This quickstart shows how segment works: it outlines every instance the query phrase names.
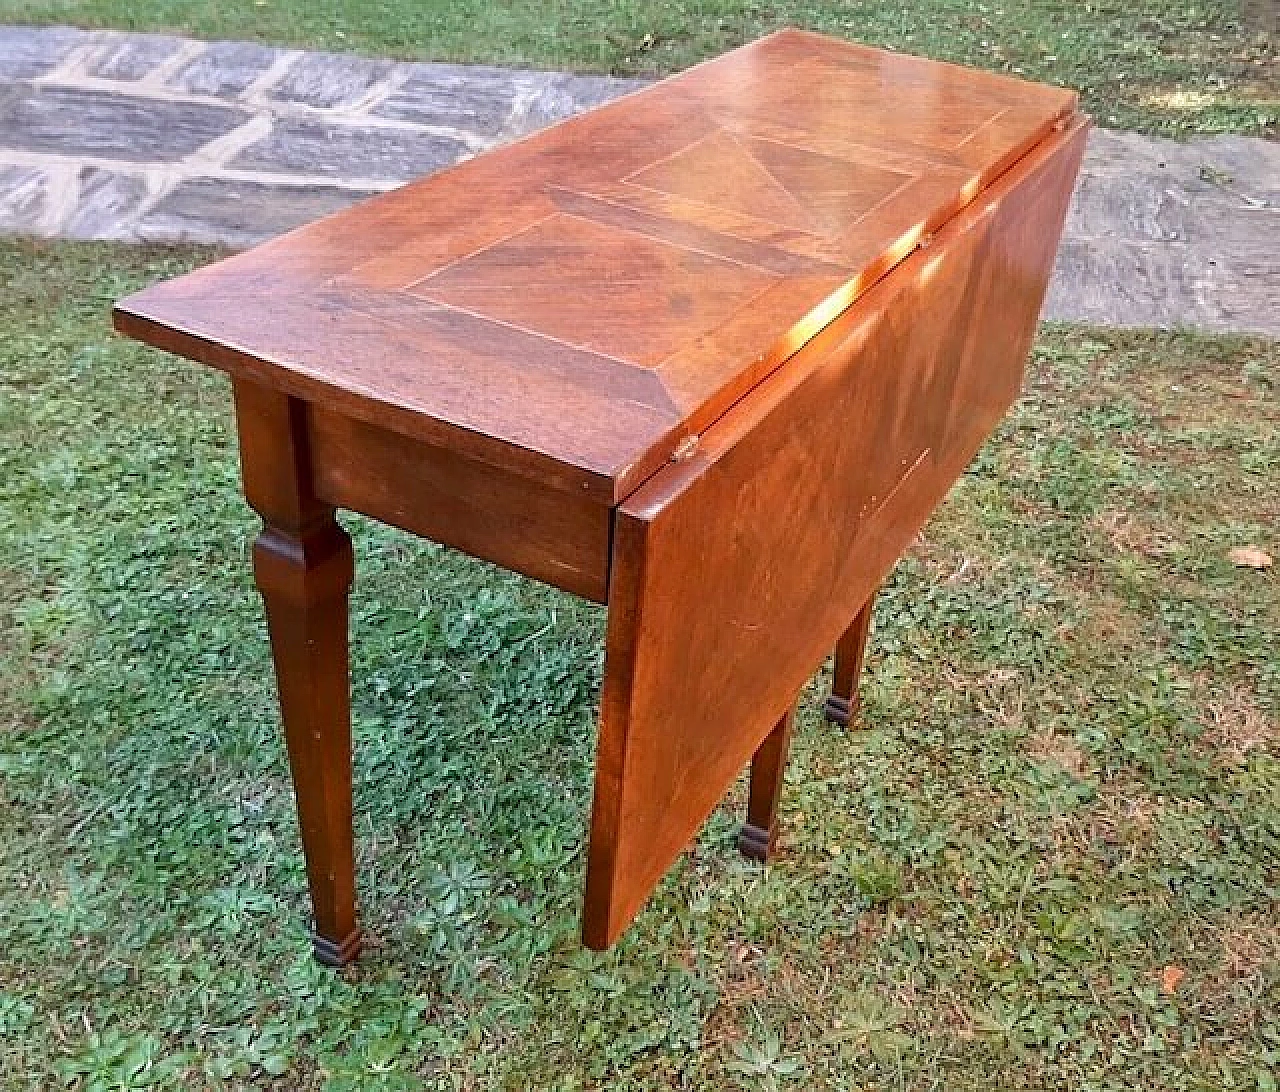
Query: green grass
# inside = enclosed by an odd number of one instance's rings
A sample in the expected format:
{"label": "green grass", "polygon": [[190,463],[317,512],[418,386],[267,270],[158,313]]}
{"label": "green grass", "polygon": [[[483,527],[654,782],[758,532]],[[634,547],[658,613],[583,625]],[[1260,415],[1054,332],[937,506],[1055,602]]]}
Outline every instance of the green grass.
{"label": "green grass", "polygon": [[895,49],[995,69],[1081,89],[1087,108],[1104,124],[1171,134],[1230,131],[1276,136],[1280,129],[1280,53],[1274,33],[1266,34],[1265,1],[1241,0],[999,0],[836,0],[832,2],[729,0],[524,0],[520,3],[493,3],[488,0],[257,0],[157,0],[123,5],[119,0],[0,0],[0,22],[47,22],[178,32],[206,38],[243,38],[401,57],[579,68],[629,74],[658,74],[673,71],[784,25],[798,25]]}
{"label": "green grass", "polygon": [[1062,327],[1045,330],[1035,352],[1027,394],[895,572],[877,607],[861,731],[844,734],[819,720],[823,676],[805,692],[783,806],[784,850],[768,870],[743,862],[731,845],[744,794],[740,784],[614,952],[592,955],[576,941],[604,619],[600,609],[352,517],[359,562],[353,606],[357,832],[362,911],[372,941],[359,966],[334,975],[310,961],[303,870],[262,620],[246,557],[256,523],[240,498],[228,386],[223,376],[110,336],[107,307],[121,293],[209,257],[199,252],[0,242],[0,889],[0,1088],[643,1089],[1273,1089],[1280,1072],[1280,656],[1280,583],[1272,572],[1234,568],[1227,552],[1250,543],[1280,554],[1280,348],[1268,342]]}

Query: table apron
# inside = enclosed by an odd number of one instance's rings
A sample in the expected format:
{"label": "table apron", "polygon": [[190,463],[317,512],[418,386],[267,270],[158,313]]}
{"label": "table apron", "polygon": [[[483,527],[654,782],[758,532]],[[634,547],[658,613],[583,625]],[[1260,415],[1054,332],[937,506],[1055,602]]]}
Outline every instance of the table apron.
{"label": "table apron", "polygon": [[599,603],[606,602],[613,509],[591,499],[340,414],[311,404],[307,412],[307,432],[313,487],[317,498],[335,507],[352,510]]}

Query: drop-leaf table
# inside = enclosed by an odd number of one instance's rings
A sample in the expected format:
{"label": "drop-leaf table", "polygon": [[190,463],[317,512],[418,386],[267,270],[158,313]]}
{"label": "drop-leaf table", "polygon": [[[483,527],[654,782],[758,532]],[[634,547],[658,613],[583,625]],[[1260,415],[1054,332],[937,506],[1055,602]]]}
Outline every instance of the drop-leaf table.
{"label": "drop-leaf table", "polygon": [[744,767],[752,761],[749,813],[739,846],[757,858],[770,852],[796,694],[838,644],[832,719],[849,720],[875,590],[1017,394],[1088,128],[1071,92],[786,30],[522,140],[121,301],[113,314],[119,331],[231,373],[246,496],[265,524],[254,548],[254,572],[265,602],[322,961],[339,964],[357,955],[347,630],[353,552],[334,510],[352,509],[609,606],[583,921],[586,944],[611,945]]}

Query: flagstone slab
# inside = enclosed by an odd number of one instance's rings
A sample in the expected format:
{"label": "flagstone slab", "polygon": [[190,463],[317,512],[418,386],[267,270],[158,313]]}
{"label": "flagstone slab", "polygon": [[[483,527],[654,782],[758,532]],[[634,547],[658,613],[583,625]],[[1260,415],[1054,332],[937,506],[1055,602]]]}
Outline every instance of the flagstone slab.
{"label": "flagstone slab", "polygon": [[233,98],[242,94],[266,74],[286,51],[253,43],[235,42],[216,42],[210,44],[198,55],[177,70],[167,81],[169,86],[177,90],[221,98]]}
{"label": "flagstone slab", "polygon": [[107,93],[87,88],[65,87],[33,88],[8,105],[6,121],[0,132],[0,147],[29,151],[55,153],[61,156],[111,159],[137,163],[174,161],[190,155],[205,145],[250,120],[247,111],[228,105],[149,98],[129,93]]}
{"label": "flagstone slab", "polygon": [[548,74],[486,67],[435,64],[413,66],[413,71],[397,89],[370,112],[375,116],[409,122],[423,126],[459,129],[496,139],[507,131],[520,102],[546,86]]}
{"label": "flagstone slab", "polygon": [[145,179],[140,175],[124,173],[96,167],[86,167],[80,171],[76,179],[76,198],[74,207],[62,225],[62,234],[70,238],[91,239],[99,238],[114,226],[141,210],[148,199],[150,191]]}
{"label": "flagstone slab", "polygon": [[219,243],[234,247],[245,247],[287,231],[348,206],[371,194],[338,187],[307,185],[276,185],[250,181],[208,177],[185,180],[139,219],[131,229],[134,239],[174,242]]}
{"label": "flagstone slab", "polygon": [[1248,204],[1264,203],[1273,209],[1280,208],[1280,143],[1236,136],[1223,135],[1198,142],[1205,164],[1221,172],[1221,176],[1210,176],[1220,188],[1232,191]]}
{"label": "flagstone slab", "polygon": [[338,124],[318,119],[288,119],[277,122],[267,136],[247,147],[229,161],[229,167],[337,178],[382,179],[392,184],[433,172],[460,160],[471,152],[471,145],[456,137],[396,128]]}
{"label": "flagstone slab", "polygon": [[1130,241],[1101,241],[1066,238],[1062,243],[1046,309],[1048,316],[1111,325],[1117,311],[1133,317],[1129,325],[1161,327],[1196,325],[1218,328],[1229,315],[1227,294],[1231,279],[1228,270],[1210,264],[1211,258],[1185,243],[1159,246]]}
{"label": "flagstone slab", "polygon": [[1172,182],[1162,185],[1152,185],[1151,176],[1125,173],[1117,177],[1100,173],[1083,173],[1079,181],[1065,231],[1068,237],[1103,237],[1110,235],[1136,241],[1172,242],[1190,240],[1195,217],[1194,193]]}
{"label": "flagstone slab", "polygon": [[71,51],[87,39],[85,32],[72,28],[35,28],[0,26],[0,81],[37,78],[45,75],[65,60]]}
{"label": "flagstone slab", "polygon": [[133,35],[121,34],[104,37],[102,46],[90,60],[86,67],[87,74],[96,78],[120,81],[136,81],[145,78],[166,61],[177,55],[188,43],[183,38],[159,35]]}
{"label": "flagstone slab", "polygon": [[353,105],[368,95],[371,89],[386,79],[393,67],[392,62],[347,55],[304,54],[268,92],[270,97],[278,101],[300,103],[319,108],[334,108]]}
{"label": "flagstone slab", "polygon": [[33,167],[8,166],[0,168],[0,232],[11,233],[27,232],[46,222],[49,216],[52,180],[48,171]]}

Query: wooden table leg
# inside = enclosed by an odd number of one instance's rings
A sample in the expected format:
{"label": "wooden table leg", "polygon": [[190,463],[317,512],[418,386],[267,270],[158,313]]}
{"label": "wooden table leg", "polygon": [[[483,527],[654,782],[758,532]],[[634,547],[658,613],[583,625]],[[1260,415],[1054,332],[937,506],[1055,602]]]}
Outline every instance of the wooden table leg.
{"label": "wooden table leg", "polygon": [[857,712],[859,705],[858,683],[864,665],[866,646],[871,625],[875,596],[874,592],[855,617],[853,622],[838,642],[835,652],[835,662],[832,689],[825,702],[824,713],[829,721],[847,727]]}
{"label": "wooden table leg", "polygon": [[316,960],[335,967],[352,961],[359,952],[361,936],[356,922],[352,814],[352,768],[348,663],[347,600],[354,570],[351,540],[334,519],[334,510],[313,497],[306,441],[305,406],[275,392],[237,381],[236,400],[246,497],[266,523],[253,548],[255,577],[265,604],[315,921],[313,940]]}
{"label": "wooden table leg", "polygon": [[794,721],[794,706],[780,720],[754,754],[751,764],[749,798],[747,818],[739,833],[738,848],[747,857],[761,861],[767,860],[775,845],[777,830],[777,813]]}

